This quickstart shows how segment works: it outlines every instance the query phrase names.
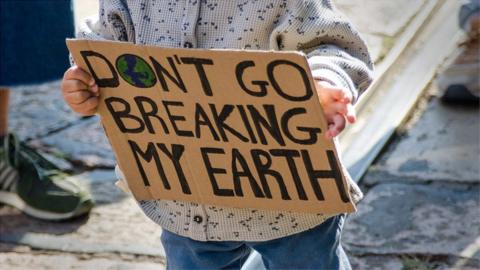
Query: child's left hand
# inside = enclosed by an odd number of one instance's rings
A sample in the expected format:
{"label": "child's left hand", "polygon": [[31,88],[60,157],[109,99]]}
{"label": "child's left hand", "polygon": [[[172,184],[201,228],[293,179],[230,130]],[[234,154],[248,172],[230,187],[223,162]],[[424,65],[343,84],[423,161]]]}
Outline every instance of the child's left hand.
{"label": "child's left hand", "polygon": [[347,122],[353,124],[356,120],[356,115],[352,103],[352,95],[349,90],[341,87],[336,87],[325,81],[316,80],[316,89],[328,123],[328,131],[325,133],[327,137],[332,138],[338,135],[345,127]]}

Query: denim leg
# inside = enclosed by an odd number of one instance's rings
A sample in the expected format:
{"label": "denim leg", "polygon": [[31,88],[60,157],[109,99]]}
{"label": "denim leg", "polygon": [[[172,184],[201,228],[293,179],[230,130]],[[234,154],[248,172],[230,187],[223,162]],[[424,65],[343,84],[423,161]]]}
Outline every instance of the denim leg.
{"label": "denim leg", "polygon": [[240,269],[242,265],[246,260],[251,250],[242,242],[225,241],[221,242],[209,241],[206,242],[198,241],[163,230],[161,240],[166,253],[167,269],[174,269],[178,270],[185,269]]}
{"label": "denim leg", "polygon": [[349,261],[340,243],[341,237],[341,233],[345,217],[345,215],[339,215],[329,219],[320,225],[311,229],[297,234],[282,238],[263,242],[247,242],[247,244],[260,253],[266,269],[333,269],[350,270],[351,268]]}

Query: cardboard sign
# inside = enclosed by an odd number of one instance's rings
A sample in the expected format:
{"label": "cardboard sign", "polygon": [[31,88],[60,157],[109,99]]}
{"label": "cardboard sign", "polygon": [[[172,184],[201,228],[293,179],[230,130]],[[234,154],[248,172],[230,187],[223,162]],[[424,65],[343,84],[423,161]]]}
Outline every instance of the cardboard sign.
{"label": "cardboard sign", "polygon": [[79,40],[68,40],[67,44],[77,65],[87,71],[95,78],[101,93],[99,111],[105,130],[130,189],[138,200],[164,199],[196,202],[205,204],[244,208],[257,208],[319,213],[354,212],[342,165],[339,161],[333,142],[324,136],[327,126],[304,54],[292,52],[180,49],[133,45],[128,43]]}

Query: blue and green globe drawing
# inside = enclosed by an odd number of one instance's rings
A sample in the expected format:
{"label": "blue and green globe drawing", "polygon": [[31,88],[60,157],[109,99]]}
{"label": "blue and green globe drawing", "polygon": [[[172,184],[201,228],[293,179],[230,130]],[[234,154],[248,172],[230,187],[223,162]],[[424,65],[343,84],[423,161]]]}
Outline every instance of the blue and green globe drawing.
{"label": "blue and green globe drawing", "polygon": [[146,61],[140,57],[135,55],[129,54],[123,54],[117,58],[116,62],[116,66],[119,73],[122,78],[127,82],[132,85],[136,87],[143,88],[148,88],[153,86],[156,82],[156,78],[155,74],[152,69]]}

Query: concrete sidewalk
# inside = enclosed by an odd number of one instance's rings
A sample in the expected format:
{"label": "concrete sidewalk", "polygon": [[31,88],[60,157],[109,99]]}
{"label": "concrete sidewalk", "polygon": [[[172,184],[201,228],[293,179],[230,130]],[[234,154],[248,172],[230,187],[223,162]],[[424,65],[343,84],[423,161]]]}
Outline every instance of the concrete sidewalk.
{"label": "concrete sidewalk", "polygon": [[358,212],[349,218],[345,228],[344,242],[353,259],[353,263],[362,269],[480,269],[480,157],[480,127],[478,107],[449,106],[439,102],[437,89],[434,82],[410,122],[408,131],[396,138],[375,164],[371,166],[361,183],[366,196],[359,206]]}
{"label": "concrete sidewalk", "polygon": [[[358,215],[351,218],[346,228],[345,241],[356,269],[401,269],[406,266],[449,268],[458,263],[473,267],[478,266],[478,216],[478,168],[478,110],[450,110],[433,101],[406,136],[402,137],[368,174],[364,181],[368,191],[366,199],[360,206]],[[143,215],[132,198],[124,194],[113,185],[115,178],[113,171],[115,161],[97,118],[82,119],[71,113],[60,96],[58,81],[34,86],[20,87],[13,92],[10,117],[11,129],[66,170],[74,172],[83,184],[91,190],[98,204],[88,218],[81,218],[70,222],[54,223],[34,220],[9,207],[0,206],[0,269],[164,269],[164,253],[159,240],[161,229]],[[338,7],[349,16],[365,37],[377,62],[381,61],[413,17],[418,13],[428,0],[383,1],[373,0],[358,1],[336,0]],[[95,12],[95,2],[82,0],[75,4],[81,8],[78,17]],[[456,155],[463,161],[445,165],[444,155]],[[463,136],[464,147],[456,144],[458,136]],[[445,118],[450,126],[443,127],[441,123]],[[469,130],[457,135],[454,130]],[[469,220],[465,225],[461,220]]]}

